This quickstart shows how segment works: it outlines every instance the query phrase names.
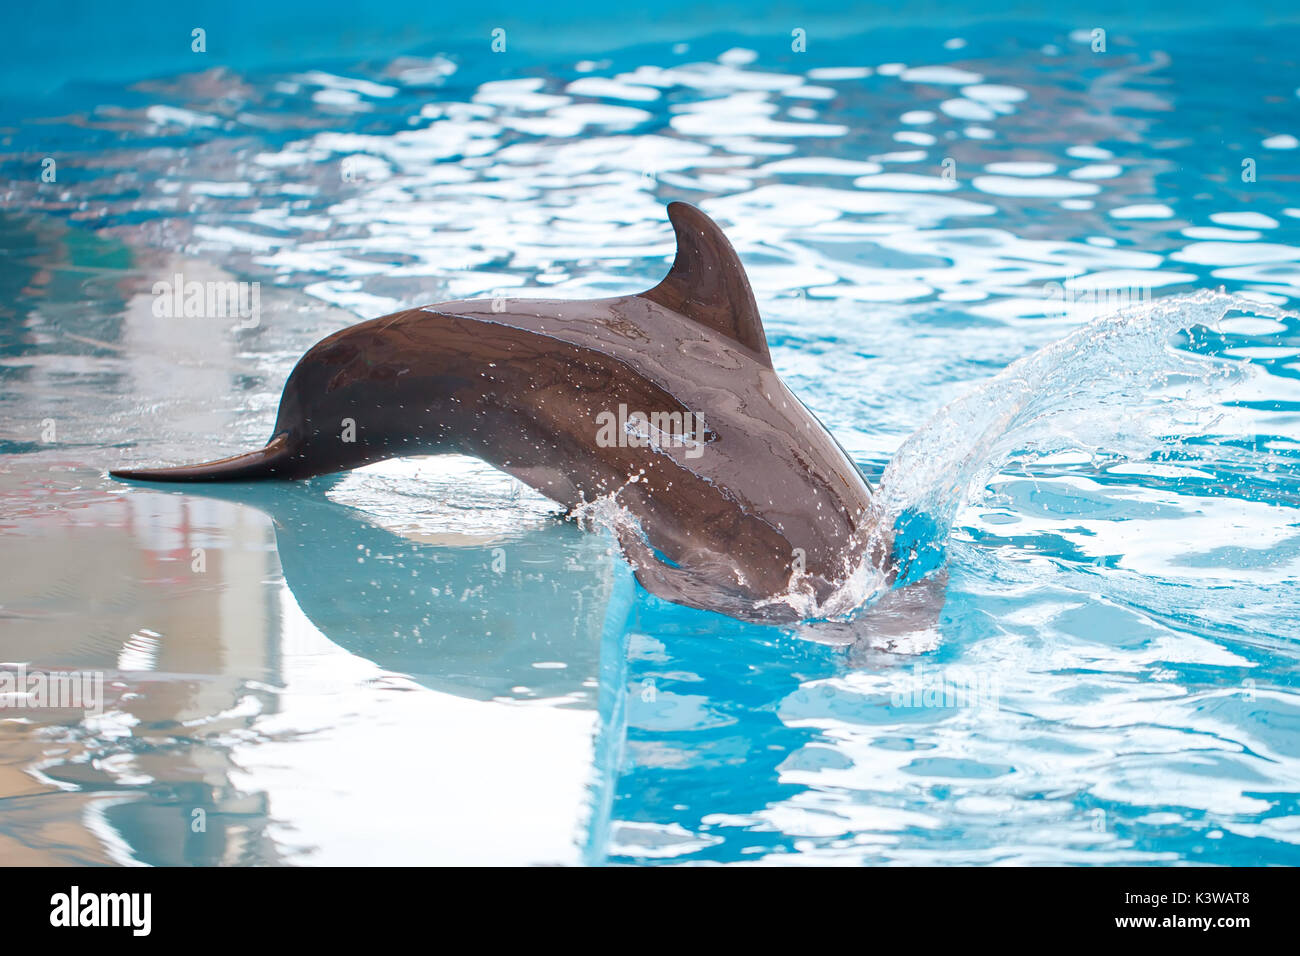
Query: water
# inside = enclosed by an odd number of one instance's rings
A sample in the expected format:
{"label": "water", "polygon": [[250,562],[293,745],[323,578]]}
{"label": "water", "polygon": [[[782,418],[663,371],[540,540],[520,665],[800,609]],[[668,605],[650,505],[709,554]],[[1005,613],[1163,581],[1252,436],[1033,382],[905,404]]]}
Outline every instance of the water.
{"label": "water", "polygon": [[[1296,581],[1300,557],[1300,353],[1295,26],[1111,29],[1104,54],[1065,25],[1023,24],[812,33],[806,54],[791,52],[787,27],[745,37],[708,31],[577,55],[520,42],[500,56],[469,40],[403,44],[404,53],[278,68],[259,65],[63,83],[46,96],[5,100],[0,285],[0,646],[9,665],[104,674],[104,713],[20,707],[0,723],[0,857],[6,862],[221,863],[441,862],[1300,863]],[[606,535],[585,533],[528,490],[470,460],[413,459],[292,486],[149,488],[110,482],[106,468],[130,462],[200,460],[263,443],[291,364],[327,331],[407,305],[528,288],[570,298],[638,291],[660,279],[674,251],[664,204],[693,200],[721,221],[751,273],[777,368],[860,464],[914,551],[911,588],[835,621],[776,630],[670,605],[641,592]],[[260,322],[156,317],[153,285],[175,276],[261,282]]]}

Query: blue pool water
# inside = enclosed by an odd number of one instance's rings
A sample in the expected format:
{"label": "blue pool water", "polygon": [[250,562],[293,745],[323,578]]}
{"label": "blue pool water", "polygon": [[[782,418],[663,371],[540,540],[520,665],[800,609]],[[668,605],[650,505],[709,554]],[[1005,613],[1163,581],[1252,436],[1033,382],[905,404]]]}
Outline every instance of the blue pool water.
{"label": "blue pool water", "polygon": [[[7,706],[0,720],[0,862],[305,863],[319,862],[1300,864],[1300,476],[1300,79],[1300,27],[1283,22],[1113,21],[1100,51],[1091,20],[897,24],[818,19],[797,53],[785,18],[744,28],[697,22],[566,44],[508,20],[505,53],[471,30],[432,30],[307,61],[268,41],[191,65],[170,55],[135,73],[98,53],[30,97],[5,80],[0,225],[0,655],[7,665],[103,674],[103,714]],[[200,460],[262,444],[292,363],[326,332],[403,306],[524,289],[573,298],[637,291],[659,280],[674,251],[664,204],[694,201],[721,222],[750,271],[777,369],[869,475],[914,552],[911,588],[843,620],[772,629],[667,604],[639,589],[606,533],[585,533],[513,481],[467,459],[412,459],[300,484],[157,489],[111,482],[105,470],[127,462]],[[259,323],[155,316],[152,288],[175,276],[262,283]]]}

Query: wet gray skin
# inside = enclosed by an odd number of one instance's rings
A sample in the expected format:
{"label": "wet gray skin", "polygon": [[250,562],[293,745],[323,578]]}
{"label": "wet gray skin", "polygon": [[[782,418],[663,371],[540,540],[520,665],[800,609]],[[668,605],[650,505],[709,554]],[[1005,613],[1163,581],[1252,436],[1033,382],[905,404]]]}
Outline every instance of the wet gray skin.
{"label": "wet gray skin", "polygon": [[753,293],[737,255],[717,225],[694,206],[678,202],[667,207],[679,244],[673,267],[660,285],[636,295],[594,300],[481,299],[440,303],[363,322],[324,338],[299,361],[285,386],[272,438],[264,449],[198,465],[113,471],[115,477],[144,481],[202,481],[307,478],[403,455],[455,452],[479,457],[573,510],[608,495],[637,522],[615,521],[618,538],[642,585],[666,600],[750,619],[785,622],[802,616],[788,602],[763,603],[790,590],[793,574],[819,603],[825,601],[866,557],[882,565],[890,547],[887,535],[873,535],[872,489],[836,441],[774,371]]}

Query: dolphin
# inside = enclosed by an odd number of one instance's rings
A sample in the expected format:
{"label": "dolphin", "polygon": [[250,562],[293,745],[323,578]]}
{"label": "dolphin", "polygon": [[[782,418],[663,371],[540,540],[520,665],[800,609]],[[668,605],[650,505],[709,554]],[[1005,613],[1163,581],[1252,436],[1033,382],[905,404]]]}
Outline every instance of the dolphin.
{"label": "dolphin", "polygon": [[641,585],[661,599],[754,621],[787,622],[850,610],[865,598],[862,582],[891,580],[892,533],[879,519],[869,483],[819,419],[788,389],[774,369],[754,295],[736,252],[715,222],[691,204],[674,201],[667,210],[678,241],[674,264],[659,285],[638,294],[591,300],[497,298],[442,302],[362,322],[327,336],[305,354],[287,378],[271,438],[263,449],[195,465],[112,470],[111,476],[138,481],[192,482],[307,478],[410,454],[459,453],[479,457],[568,508],[572,514],[612,525]]}

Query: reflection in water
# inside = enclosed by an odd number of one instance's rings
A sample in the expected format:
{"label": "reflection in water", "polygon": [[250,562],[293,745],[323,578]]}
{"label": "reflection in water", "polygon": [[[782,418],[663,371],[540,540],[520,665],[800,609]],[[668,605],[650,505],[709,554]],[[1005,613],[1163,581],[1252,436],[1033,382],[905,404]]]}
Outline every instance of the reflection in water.
{"label": "reflection in water", "polygon": [[[17,485],[6,475],[6,573],[0,629],[9,660],[29,661],[34,668],[104,673],[106,698],[102,717],[13,709],[30,723],[7,722],[8,758],[31,775],[26,787],[10,782],[4,826],[22,832],[32,825],[62,827],[64,838],[32,841],[38,862],[89,862],[137,858],[153,862],[271,862],[279,855],[264,838],[265,808],[263,796],[239,792],[229,778],[235,766],[226,735],[247,726],[249,715],[276,702],[250,698],[245,681],[265,681],[277,671],[278,624],[261,587],[272,565],[264,533],[247,511],[190,500],[135,502],[125,498],[77,495],[58,477],[43,487]],[[205,575],[190,574],[190,553],[197,547],[211,552]],[[208,816],[208,827],[191,830],[189,814],[196,809]],[[120,834],[126,825],[135,834],[128,845]]]}
{"label": "reflection in water", "polygon": [[556,518],[538,526],[473,543],[445,544],[435,535],[405,537],[385,530],[351,506],[333,502],[320,491],[328,479],[297,483],[258,483],[198,488],[199,497],[221,497],[260,509],[271,518],[281,570],[291,596],[308,620],[335,644],[390,671],[401,673],[432,689],[478,699],[505,697],[551,699],[589,706],[594,699],[600,634],[614,584],[616,558],[608,540]]}
{"label": "reflection in water", "polygon": [[[109,701],[103,717],[24,711],[42,722],[6,734],[11,839],[45,861],[137,860],[153,863],[266,863],[310,853],[322,861],[392,860],[406,838],[411,862],[458,859],[548,862],[576,860],[613,783],[598,758],[618,744],[596,739],[600,707],[612,721],[616,703],[599,699],[601,655],[620,657],[630,582],[607,540],[556,520],[474,544],[435,544],[384,531],[351,507],[328,500],[319,485],[222,486],[219,495],[65,493],[59,512],[48,511],[35,489],[7,487],[9,504],[25,500],[28,513],[10,521],[7,541],[24,547],[4,585],[0,635],[10,656],[40,667],[106,672]],[[69,846],[47,846],[38,829],[53,827],[51,800],[63,804],[86,831]],[[362,815],[340,847],[329,821],[350,810]],[[402,805],[387,815],[374,813],[385,795]],[[302,807],[299,793],[318,792]]]}

